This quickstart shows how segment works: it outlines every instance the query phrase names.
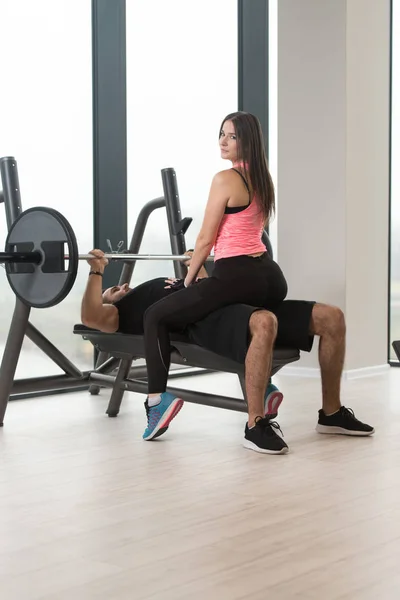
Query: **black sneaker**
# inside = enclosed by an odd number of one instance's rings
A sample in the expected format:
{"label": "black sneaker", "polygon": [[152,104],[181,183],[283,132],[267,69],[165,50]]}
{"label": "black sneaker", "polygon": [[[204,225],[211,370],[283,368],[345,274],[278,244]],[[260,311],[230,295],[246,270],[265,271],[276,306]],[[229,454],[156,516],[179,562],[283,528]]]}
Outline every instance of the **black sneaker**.
{"label": "black sneaker", "polygon": [[319,417],[316,429],[317,432],[325,434],[337,434],[353,436],[368,436],[374,433],[374,428],[358,420],[355,416],[353,410],[342,406],[339,411],[327,417],[322,409],[319,410]]}
{"label": "black sneaker", "polygon": [[261,453],[274,454],[284,454],[288,452],[288,447],[280,435],[277,434],[276,430],[278,430],[282,433],[279,424],[266,418],[265,418],[260,417],[256,419],[255,427],[249,428],[247,422],[245,429],[245,436],[243,444],[244,447]]}

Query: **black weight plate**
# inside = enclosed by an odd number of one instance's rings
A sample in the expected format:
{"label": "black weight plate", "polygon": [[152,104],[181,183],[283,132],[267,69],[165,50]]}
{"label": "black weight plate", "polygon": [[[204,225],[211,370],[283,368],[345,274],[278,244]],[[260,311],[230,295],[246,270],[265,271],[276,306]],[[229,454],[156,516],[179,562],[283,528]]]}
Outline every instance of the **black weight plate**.
{"label": "black weight plate", "polygon": [[[43,256],[43,261],[38,265],[16,264],[6,263],[6,272],[9,283],[17,297],[28,306],[36,308],[45,308],[53,306],[59,303],[66,297],[73,286],[77,275],[79,255],[75,235],[71,226],[65,217],[56,210],[46,207],[35,207],[25,211],[15,220],[10,229],[6,241],[6,252],[12,252],[29,247],[32,251],[40,251]],[[69,254],[69,261],[64,261],[64,253]]]}

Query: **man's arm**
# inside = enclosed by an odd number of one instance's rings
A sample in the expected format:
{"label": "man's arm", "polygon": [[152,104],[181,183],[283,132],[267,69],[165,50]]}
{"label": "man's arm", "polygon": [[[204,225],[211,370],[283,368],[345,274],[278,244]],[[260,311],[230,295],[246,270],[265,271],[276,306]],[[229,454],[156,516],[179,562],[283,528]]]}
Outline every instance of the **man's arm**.
{"label": "man's arm", "polygon": [[109,333],[113,333],[118,330],[119,322],[119,317],[117,308],[110,304],[103,304],[102,291],[102,275],[107,264],[108,260],[104,258],[104,253],[99,250],[92,250],[91,253],[95,257],[87,261],[93,271],[101,274],[91,274],[89,275],[81,306],[81,322],[88,327]]}

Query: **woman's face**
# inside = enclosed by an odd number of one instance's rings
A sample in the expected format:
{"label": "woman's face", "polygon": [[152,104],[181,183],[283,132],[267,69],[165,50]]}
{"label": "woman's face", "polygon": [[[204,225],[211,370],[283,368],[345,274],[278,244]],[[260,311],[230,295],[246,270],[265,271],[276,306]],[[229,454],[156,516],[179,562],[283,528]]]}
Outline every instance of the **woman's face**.
{"label": "woman's face", "polygon": [[120,286],[114,286],[105,290],[103,293],[103,302],[111,304],[115,303],[128,293],[131,289],[128,284],[124,284]]}
{"label": "woman's face", "polygon": [[232,161],[233,163],[237,161],[238,158],[237,153],[237,142],[235,130],[234,126],[232,121],[225,121],[221,130],[220,134],[219,145],[220,143],[221,157],[224,159]]}

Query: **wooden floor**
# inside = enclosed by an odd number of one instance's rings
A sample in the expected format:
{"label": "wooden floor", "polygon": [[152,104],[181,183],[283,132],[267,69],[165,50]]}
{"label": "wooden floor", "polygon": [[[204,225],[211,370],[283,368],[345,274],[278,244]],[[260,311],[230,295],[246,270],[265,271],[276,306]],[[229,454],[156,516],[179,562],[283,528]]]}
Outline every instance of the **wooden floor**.
{"label": "wooden floor", "polygon": [[[397,600],[400,594],[400,369],[392,368],[386,375],[343,383],[343,401],[377,429],[375,437],[365,439],[322,436],[315,432],[316,412],[320,404],[319,381],[280,377],[276,379],[286,395],[279,419],[291,452],[284,456],[264,456],[241,448],[244,414],[186,404],[164,438],[151,443],[140,440],[145,424],[142,395],[127,394],[118,419],[108,419],[104,414],[109,391],[97,397],[79,393],[11,403],[0,438],[0,598],[6,600],[237,600],[242,599],[307,600]],[[188,380],[193,387],[239,394],[239,387],[233,375],[206,375]]]}

